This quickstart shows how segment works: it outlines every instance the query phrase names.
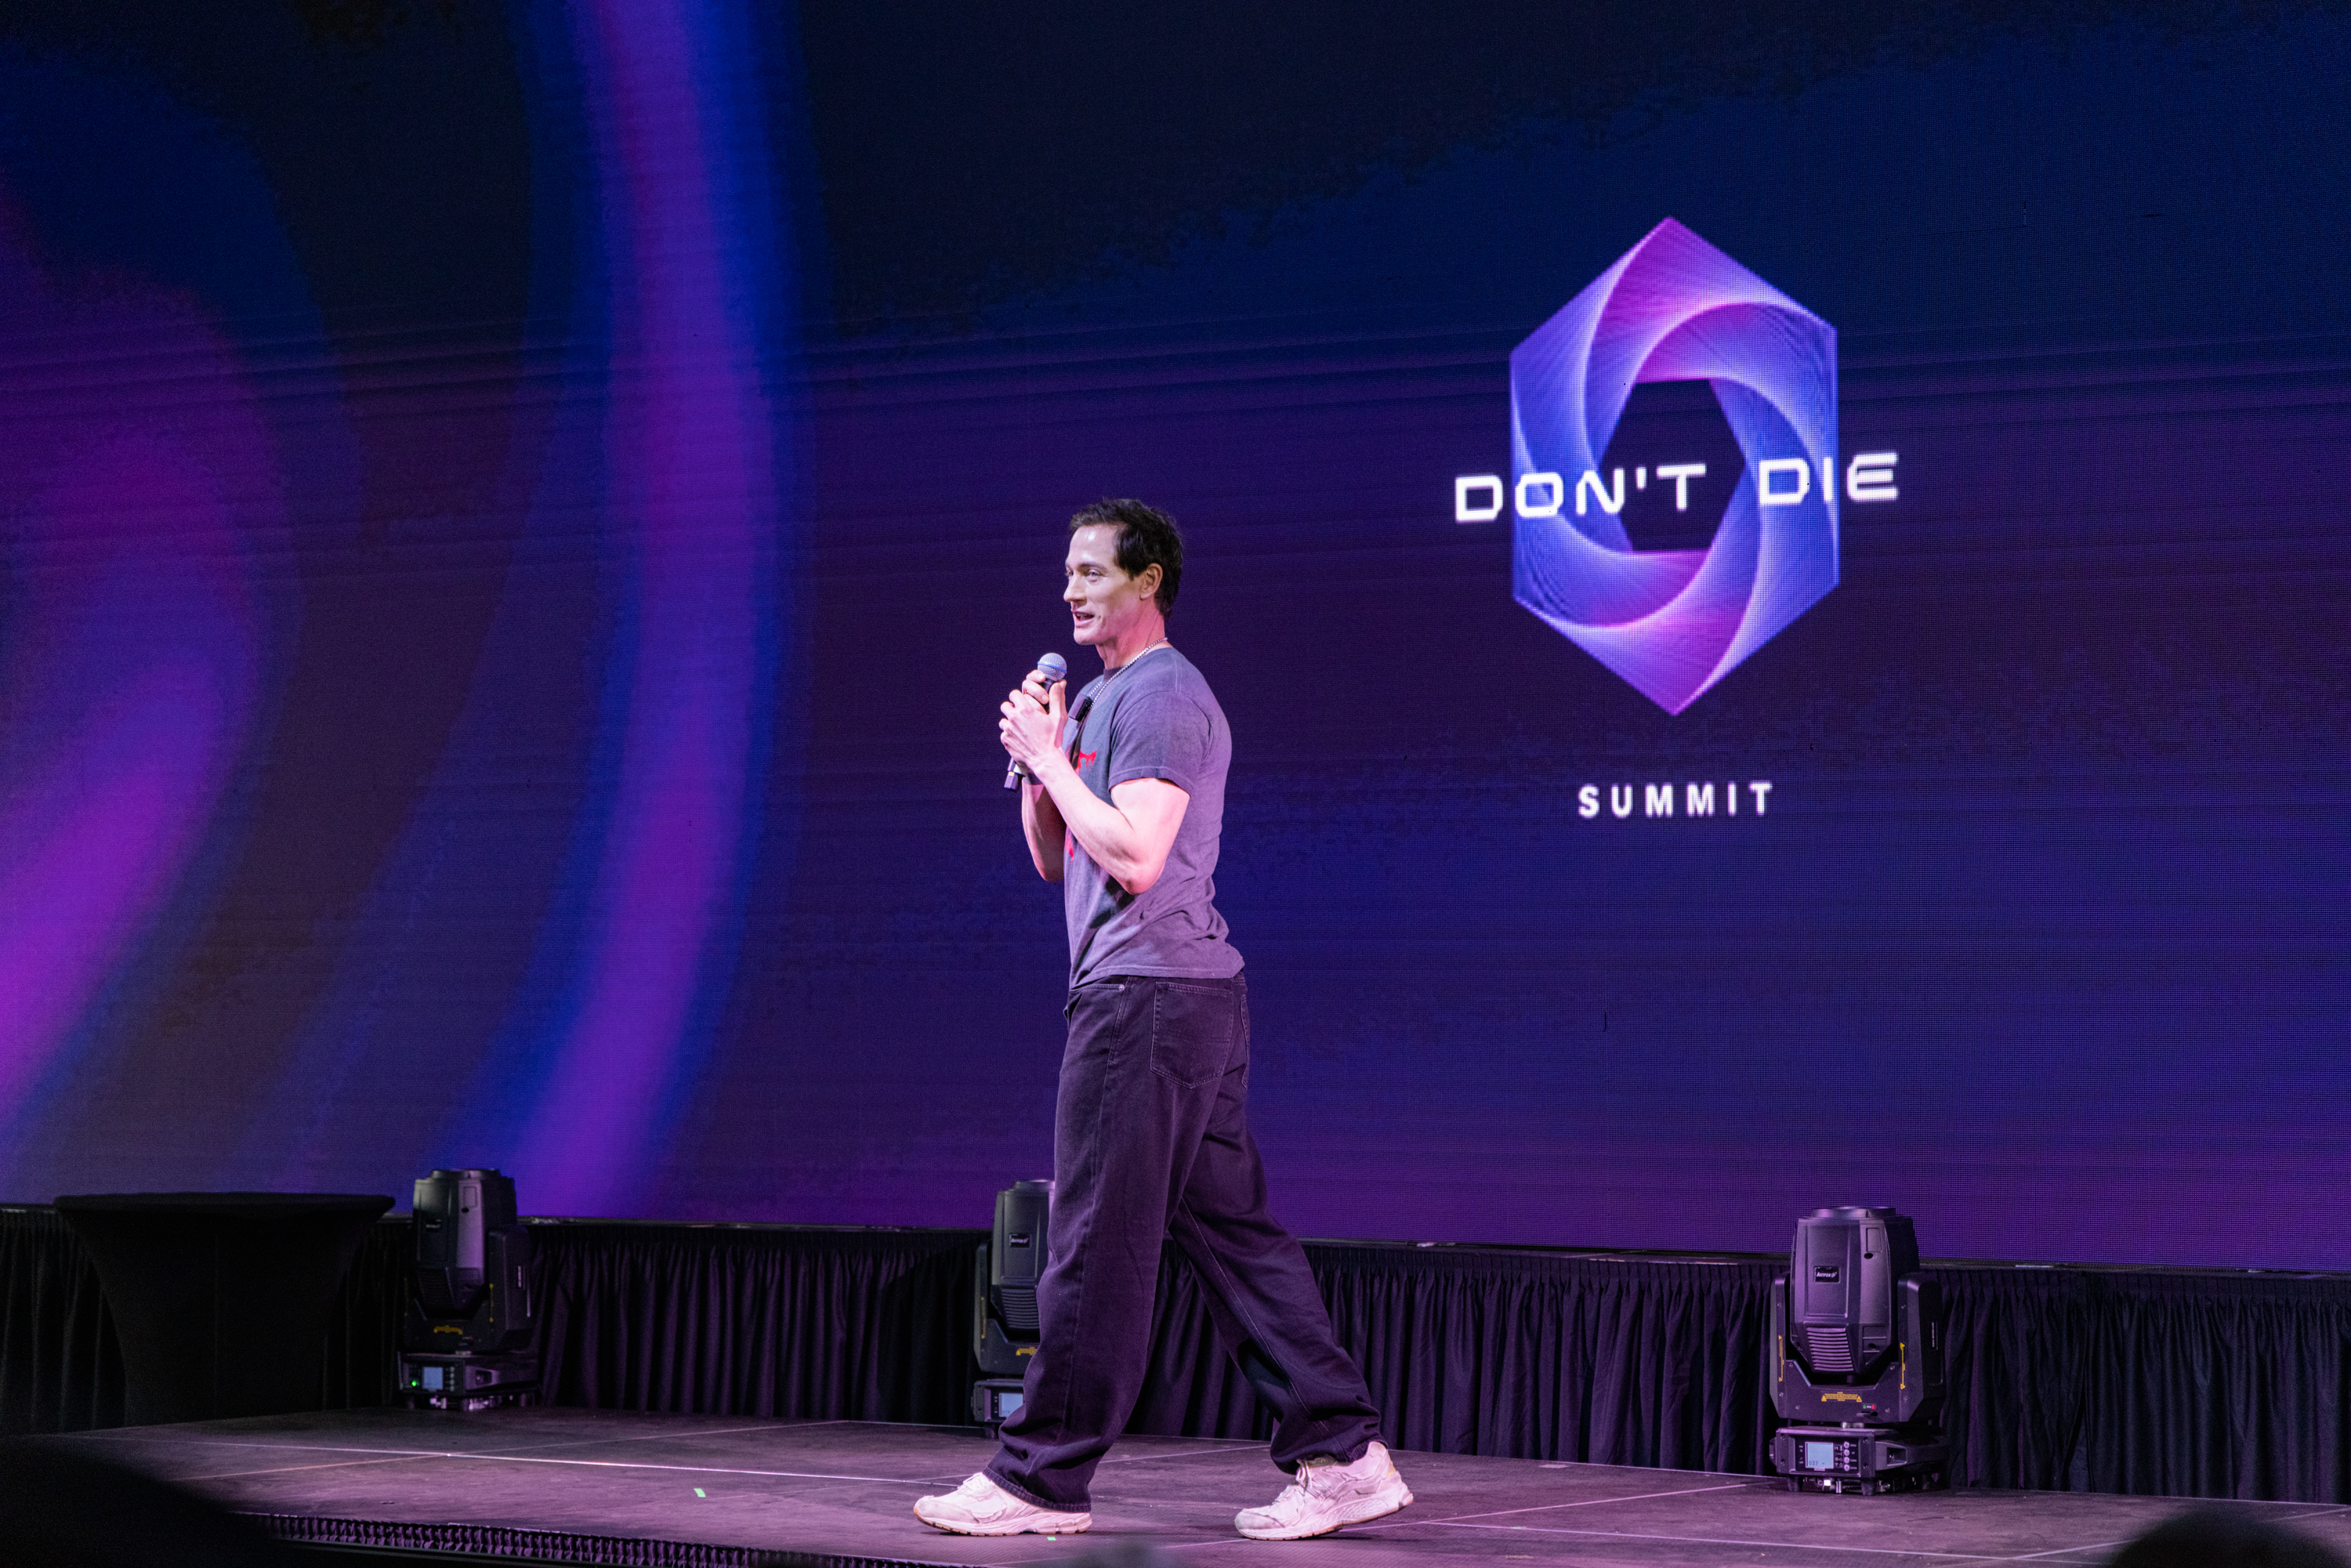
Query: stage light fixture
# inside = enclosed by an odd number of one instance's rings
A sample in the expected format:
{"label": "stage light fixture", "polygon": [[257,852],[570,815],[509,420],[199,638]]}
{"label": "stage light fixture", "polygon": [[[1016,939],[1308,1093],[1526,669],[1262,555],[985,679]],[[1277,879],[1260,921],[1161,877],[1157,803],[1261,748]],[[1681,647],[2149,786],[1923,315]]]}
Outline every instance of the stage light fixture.
{"label": "stage light fixture", "polygon": [[410,1406],[470,1410],[527,1401],[538,1387],[538,1358],[531,1344],[535,1322],[529,1288],[530,1235],[518,1218],[513,1181],[494,1169],[437,1170],[414,1183],[412,1274],[402,1329],[398,1372],[400,1391]]}
{"label": "stage light fixture", "polygon": [[998,1194],[990,1239],[979,1247],[975,1268],[975,1357],[981,1374],[971,1388],[970,1407],[974,1422],[992,1431],[1019,1408],[1028,1361],[1034,1354],[1039,1336],[1038,1288],[1047,1263],[1051,1182],[1022,1179]]}
{"label": "stage light fixture", "polygon": [[1948,1448],[1940,1424],[1947,1394],[1940,1287],[1920,1271],[1914,1222],[1891,1207],[1823,1207],[1798,1221],[1787,1272],[1773,1279],[1771,1299],[1770,1379],[1772,1400],[1785,1425],[1774,1435],[1771,1458],[1790,1490],[1859,1493],[1924,1490],[1946,1484]]}

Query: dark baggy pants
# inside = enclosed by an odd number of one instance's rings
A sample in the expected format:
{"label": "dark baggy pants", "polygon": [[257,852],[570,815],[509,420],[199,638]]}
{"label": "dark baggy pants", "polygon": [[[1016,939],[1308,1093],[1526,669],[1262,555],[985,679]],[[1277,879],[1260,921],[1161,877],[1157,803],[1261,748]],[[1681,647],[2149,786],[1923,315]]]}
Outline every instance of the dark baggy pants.
{"label": "dark baggy pants", "polygon": [[1200,1278],[1217,1333],[1277,1422],[1270,1456],[1287,1471],[1306,1457],[1360,1458],[1379,1428],[1361,1373],[1338,1344],[1302,1249],[1268,1210],[1262,1166],[1246,1121],[1249,1032],[1245,984],[1233,979],[1110,978],[1082,986],[1070,995],[1068,1042],[1060,1075],[1049,1263],[1040,1287],[1040,1343],[1027,1373],[1023,1406],[1005,1426],[987,1474],[1013,1493],[1052,1510],[1086,1510],[1092,1474],[1128,1418],[1144,1375],[1163,1238],[1173,1236]]}

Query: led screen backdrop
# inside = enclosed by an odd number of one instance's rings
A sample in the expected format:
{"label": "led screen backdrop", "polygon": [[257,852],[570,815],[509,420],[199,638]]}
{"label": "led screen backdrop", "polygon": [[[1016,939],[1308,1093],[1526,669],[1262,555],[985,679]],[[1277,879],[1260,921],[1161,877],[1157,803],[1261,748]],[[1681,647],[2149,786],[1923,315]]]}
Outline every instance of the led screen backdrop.
{"label": "led screen backdrop", "polygon": [[995,702],[1069,628],[1058,600],[1062,518],[1100,495],[1143,495],[1185,522],[1193,549],[1172,633],[1217,687],[1236,737],[1219,896],[1251,977],[1257,1121],[1285,1218],[1307,1235],[1766,1250],[1819,1203],[1896,1203],[1938,1255],[2351,1269],[2342,1130],[2351,1114],[2351,8],[1926,7],[1724,31],[1715,6],[1165,7],[1123,16],[817,4],[265,5],[223,20],[123,1],[12,12],[0,44],[0,1197],[205,1186],[399,1191],[433,1165],[497,1164],[537,1213],[895,1224],[977,1224],[998,1186],[1046,1172],[1063,962],[1058,894],[1028,872],[993,736]]}

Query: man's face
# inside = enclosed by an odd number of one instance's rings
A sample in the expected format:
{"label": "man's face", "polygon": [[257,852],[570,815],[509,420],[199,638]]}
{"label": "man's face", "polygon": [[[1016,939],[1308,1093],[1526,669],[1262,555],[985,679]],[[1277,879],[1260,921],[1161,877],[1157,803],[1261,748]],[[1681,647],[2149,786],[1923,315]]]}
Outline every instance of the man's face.
{"label": "man's face", "polygon": [[1117,564],[1116,552],[1120,530],[1118,525],[1088,525],[1071,535],[1066,559],[1064,599],[1072,612],[1074,641],[1083,647],[1115,643],[1144,617],[1158,586],[1160,572],[1155,565],[1137,576],[1129,576]]}

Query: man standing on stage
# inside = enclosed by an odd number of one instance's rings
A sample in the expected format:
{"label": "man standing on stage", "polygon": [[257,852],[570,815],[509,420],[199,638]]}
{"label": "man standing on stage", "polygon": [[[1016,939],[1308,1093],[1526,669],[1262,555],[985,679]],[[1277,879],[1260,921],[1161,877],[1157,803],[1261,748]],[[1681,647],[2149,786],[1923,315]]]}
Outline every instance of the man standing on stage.
{"label": "man standing on stage", "polygon": [[1071,518],[1064,591],[1078,643],[1099,651],[1104,673],[1081,690],[1065,728],[1063,687],[1036,674],[1001,706],[1000,739],[1029,776],[1020,791],[1021,825],[1038,873],[1062,883],[1071,958],[1066,1048],[1059,1080],[1049,1266],[1040,1287],[1040,1342],[997,1457],[954,1492],[918,1500],[916,1516],[940,1529],[968,1534],[1068,1533],[1090,1527],[1089,1479],[1129,1416],[1144,1377],[1162,1239],[1172,1235],[1197,1272],[1220,1338],[1277,1422],[1271,1455],[1295,1479],[1270,1504],[1238,1514],[1240,1532],[1259,1539],[1301,1539],[1391,1513],[1413,1500],[1384,1447],[1362,1375],[1338,1344],[1301,1249],[1267,1209],[1262,1166],[1246,1120],[1249,1029],[1241,960],[1212,901],[1231,739],[1221,710],[1199,672],[1167,642],[1165,618],[1176,597],[1184,549],[1172,518],[1135,500],[1103,500]]}

